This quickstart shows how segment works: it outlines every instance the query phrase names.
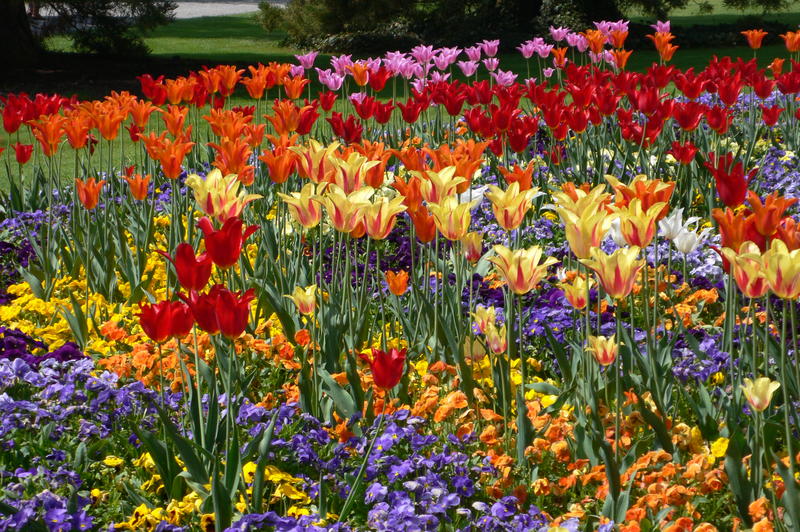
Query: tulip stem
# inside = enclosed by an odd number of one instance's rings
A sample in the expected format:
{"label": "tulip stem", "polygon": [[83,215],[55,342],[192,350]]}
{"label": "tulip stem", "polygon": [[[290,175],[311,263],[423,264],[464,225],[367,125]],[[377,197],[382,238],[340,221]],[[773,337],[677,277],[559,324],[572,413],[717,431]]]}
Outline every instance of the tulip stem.
{"label": "tulip stem", "polygon": [[364,456],[362,463],[349,493],[345,501],[339,516],[336,522],[343,522],[347,517],[354,502],[356,494],[364,476],[369,459],[375,444],[378,438],[381,434],[385,418],[386,406],[390,399],[388,390],[386,390],[383,404],[378,426],[371,442]]}
{"label": "tulip stem", "polygon": [[795,466],[794,468],[795,457],[793,447],[793,437],[790,425],[790,411],[793,407],[789,395],[789,390],[787,384],[788,379],[786,374],[787,370],[786,366],[787,352],[786,330],[787,320],[787,306],[792,302],[785,298],[783,301],[783,314],[781,328],[780,374],[781,386],[784,402],[784,426],[789,462],[789,477],[793,482],[795,478]]}

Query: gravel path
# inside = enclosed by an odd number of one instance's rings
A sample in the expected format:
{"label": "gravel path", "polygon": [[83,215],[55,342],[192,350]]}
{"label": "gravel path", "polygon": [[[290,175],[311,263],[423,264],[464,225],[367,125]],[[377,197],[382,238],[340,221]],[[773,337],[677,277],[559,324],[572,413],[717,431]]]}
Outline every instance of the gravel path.
{"label": "gravel path", "polygon": [[196,18],[200,17],[228,15],[246,13],[258,11],[258,2],[240,2],[178,2],[175,13],[176,19]]}

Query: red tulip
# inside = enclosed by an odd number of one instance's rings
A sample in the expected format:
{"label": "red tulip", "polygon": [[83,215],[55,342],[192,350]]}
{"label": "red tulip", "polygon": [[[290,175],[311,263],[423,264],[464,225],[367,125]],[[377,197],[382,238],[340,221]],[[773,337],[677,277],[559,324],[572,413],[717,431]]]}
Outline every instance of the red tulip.
{"label": "red tulip", "polygon": [[369,363],[375,385],[385,390],[389,390],[398,384],[403,374],[406,356],[406,348],[398,351],[395,347],[388,353],[382,351],[373,347],[371,357],[363,354],[359,355],[362,360]]}
{"label": "red tulip", "polygon": [[672,154],[681,165],[689,165],[694,159],[698,149],[690,140],[682,144],[678,141],[673,141],[671,147],[668,153]]}
{"label": "red tulip", "polygon": [[729,153],[724,155],[717,156],[712,152],[708,154],[709,161],[703,163],[715,179],[718,193],[721,200],[726,206],[734,208],[742,204],[746,196],[748,181],[755,175],[756,169],[752,170],[746,178],[744,174],[743,163],[740,161],[733,165],[733,155]]}
{"label": "red tulip", "polygon": [[212,259],[207,253],[203,253],[196,257],[193,247],[187,243],[182,243],[177,246],[174,259],[164,251],[158,251],[172,263],[175,268],[179,282],[184,289],[189,290],[201,291],[207,284],[211,275]]}
{"label": "red tulip", "polygon": [[776,124],[781,113],[785,109],[777,106],[768,107],[761,105],[762,113],[762,119],[764,123],[767,127],[771,127]]}
{"label": "red tulip", "polygon": [[318,98],[323,111],[327,112],[331,110],[337,98],[337,93],[330,91],[327,91],[318,93]]}
{"label": "red tulip", "polygon": [[33,145],[24,145],[18,142],[11,146],[14,148],[17,162],[21,165],[26,164],[30,159],[32,155],[33,151]]}
{"label": "red tulip", "polygon": [[239,217],[233,217],[226,220],[221,229],[215,230],[209,218],[203,216],[198,223],[198,227],[204,232],[206,249],[212,260],[218,267],[225,268],[233,266],[239,259],[244,241],[259,228],[255,225],[249,226],[242,233],[243,222]]}
{"label": "red tulip", "polygon": [[172,337],[185,337],[191,329],[194,322],[192,313],[188,305],[179,301],[164,301],[153,305],[147,304],[141,307],[141,312],[139,316],[141,326],[146,335],[156,343],[161,343]]}
{"label": "red tulip", "polygon": [[221,333],[225,336],[231,339],[239,337],[245,330],[249,320],[249,311],[250,303],[255,297],[254,289],[250,289],[243,293],[239,292],[233,293],[226,289],[218,292],[216,303],[217,303],[216,312],[217,322]]}
{"label": "red tulip", "polygon": [[250,303],[255,297],[254,289],[250,289],[245,292],[232,292],[222,285],[215,285],[205,294],[199,294],[193,291],[189,297],[181,296],[188,304],[199,328],[211,334],[216,334],[220,332],[225,336],[232,339],[236,338],[244,332],[249,320],[249,309]]}
{"label": "red tulip", "polygon": [[341,113],[337,112],[333,112],[330,118],[325,119],[330,123],[335,134],[340,137],[348,144],[359,143],[361,139],[363,128],[361,121],[351,114],[344,120]]}

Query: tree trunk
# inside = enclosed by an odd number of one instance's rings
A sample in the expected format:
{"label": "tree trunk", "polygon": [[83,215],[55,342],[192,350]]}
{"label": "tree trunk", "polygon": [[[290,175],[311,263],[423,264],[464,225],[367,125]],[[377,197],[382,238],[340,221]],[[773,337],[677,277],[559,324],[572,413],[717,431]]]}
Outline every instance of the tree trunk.
{"label": "tree trunk", "polygon": [[24,0],[0,0],[0,7],[0,49],[0,65],[11,66],[26,66],[33,65],[37,59],[39,50],[31,30],[25,6]]}

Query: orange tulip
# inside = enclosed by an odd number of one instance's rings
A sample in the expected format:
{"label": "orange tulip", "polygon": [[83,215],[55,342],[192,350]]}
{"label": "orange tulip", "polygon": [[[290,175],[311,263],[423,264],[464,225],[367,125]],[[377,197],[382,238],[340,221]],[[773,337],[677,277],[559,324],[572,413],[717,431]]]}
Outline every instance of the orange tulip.
{"label": "orange tulip", "polygon": [[600,30],[596,29],[589,29],[583,33],[588,43],[590,49],[593,53],[598,54],[602,53],[607,39],[605,35]]}
{"label": "orange tulip", "polygon": [[64,124],[67,119],[61,115],[55,114],[48,116],[43,116],[38,120],[30,122],[31,129],[34,136],[41,145],[45,156],[50,157],[55,155],[61,142],[64,131]]}
{"label": "orange tulip", "polygon": [[239,111],[211,109],[210,114],[201,117],[208,122],[214,134],[219,137],[237,138],[242,136],[246,126],[253,120],[252,115],[245,115]]}
{"label": "orange tulip", "polygon": [[241,183],[248,185],[252,184],[254,177],[254,168],[248,164],[252,155],[252,151],[245,141],[239,138],[233,140],[224,136],[219,144],[213,143],[208,143],[217,153],[215,160],[212,163],[213,166],[220,169],[224,175],[237,174]]}
{"label": "orange tulip", "polygon": [[164,84],[165,86],[168,102],[173,105],[178,105],[191,99],[193,92],[193,86],[186,77],[181,76],[175,79],[167,79]]}
{"label": "orange tulip", "polygon": [[507,168],[500,166],[500,171],[506,181],[509,185],[515,182],[519,183],[520,192],[526,191],[532,187],[532,175],[536,165],[532,160],[523,168],[516,164],[514,165],[513,170],[508,170]]}
{"label": "orange tulip", "polygon": [[658,52],[661,60],[665,63],[671,61],[675,53],[679,47],[676,45],[668,44],[659,49]]}
{"label": "orange tulip", "polygon": [[396,272],[388,270],[384,273],[387,284],[391,293],[398,297],[404,295],[408,288],[409,275],[407,271],[400,271]]}
{"label": "orange tulip", "polygon": [[664,218],[669,212],[669,201],[676,185],[674,181],[665,182],[659,179],[649,179],[645,176],[641,174],[634,177],[633,181],[627,185],[623,183],[614,176],[607,175],[606,179],[615,191],[615,206],[620,207],[626,207],[633,199],[638,198],[641,202],[642,209],[648,211],[654,203],[664,203],[663,207],[657,216],[657,220]]}
{"label": "orange tulip", "polygon": [[776,233],[779,225],[783,219],[786,210],[797,202],[798,198],[789,198],[783,197],[776,191],[765,197],[763,205],[757,194],[749,189],[747,196],[748,203],[753,213],[753,221],[755,230],[761,235],[765,237],[770,237]]}
{"label": "orange tulip", "polygon": [[352,145],[352,148],[366,157],[369,161],[377,161],[379,164],[371,168],[367,171],[364,179],[366,184],[374,188],[379,188],[383,185],[385,178],[386,165],[391,155],[391,151],[385,149],[385,144],[381,142],[372,142],[368,140],[363,140],[362,143]]}
{"label": "orange tulip", "polygon": [[426,168],[425,153],[423,149],[419,149],[411,145],[406,141],[400,149],[393,149],[389,151],[397,158],[408,171],[421,171]]}
{"label": "orange tulip", "polygon": [[297,165],[297,155],[293,152],[283,147],[278,147],[272,150],[266,150],[257,158],[266,164],[269,170],[269,176],[271,181],[275,183],[284,183],[295,170]]}
{"label": "orange tulip", "polygon": [[800,51],[800,32],[791,32],[791,31],[779,36],[784,40],[787,50],[792,53]]}
{"label": "orange tulip", "polygon": [[82,149],[88,144],[89,138],[89,131],[92,127],[92,118],[82,110],[78,109],[65,112],[66,119],[63,125],[64,132],[70,145],[74,149]]}
{"label": "orange tulip", "polygon": [[437,230],[434,216],[430,214],[428,210],[424,207],[414,211],[410,211],[409,214],[414,225],[416,235],[419,240],[423,243],[431,242],[434,238]]}
{"label": "orange tulip", "polygon": [[140,201],[144,200],[148,194],[148,188],[151,177],[149,174],[144,176],[137,174],[124,177],[129,186],[130,192],[133,198]]}
{"label": "orange tulip", "polygon": [[283,80],[283,84],[286,94],[289,99],[297,99],[301,97],[303,90],[310,81],[310,80],[301,75],[297,76],[291,77],[286,76]]}
{"label": "orange tulip", "polygon": [[617,49],[621,49],[624,48],[624,44],[626,39],[628,35],[628,31],[618,30],[617,29],[609,31],[609,38],[610,36],[612,46]]}
{"label": "orange tulip", "polygon": [[85,181],[76,178],[75,182],[78,198],[83,205],[88,210],[93,210],[98,205],[100,192],[106,181],[104,180],[97,182],[95,178],[90,178]]}
{"label": "orange tulip", "polygon": [[774,79],[781,75],[785,61],[785,58],[774,58],[767,68],[771,71]]}
{"label": "orange tulip", "polygon": [[272,124],[276,132],[280,135],[292,133],[298,130],[303,115],[315,112],[314,107],[309,105],[299,108],[290,100],[281,100],[275,102],[272,107],[274,115],[264,115]]}
{"label": "orange tulip", "polygon": [[614,58],[615,64],[618,69],[623,70],[625,69],[628,60],[632,53],[632,51],[628,51],[621,49],[616,49],[611,52]]}
{"label": "orange tulip", "polygon": [[568,47],[562,47],[558,48],[551,48],[551,54],[553,55],[553,59],[554,65],[558,68],[564,68],[566,64],[566,55],[568,51]]}
{"label": "orange tulip", "polygon": [[127,112],[111,102],[102,102],[95,105],[93,109],[93,119],[98,130],[103,138],[107,140],[115,140],[119,133],[121,125],[127,116]]}
{"label": "orange tulip", "polygon": [[365,63],[357,62],[347,67],[347,71],[348,69],[352,75],[354,81],[358,86],[363,87],[368,83],[369,79],[369,68]]}
{"label": "orange tulip", "polygon": [[151,114],[158,109],[157,107],[148,100],[135,100],[130,107],[130,112],[133,122],[139,129],[144,130],[146,127]]}
{"label": "orange tulip", "polygon": [[250,148],[255,149],[259,147],[263,142],[265,132],[266,124],[261,124],[255,125],[249,124],[244,127],[244,135],[245,141]]}
{"label": "orange tulip", "polygon": [[761,48],[763,39],[768,33],[761,29],[754,29],[750,30],[742,31],[741,34],[744,35],[747,41],[750,48],[754,50]]}
{"label": "orange tulip", "polygon": [[166,138],[166,131],[157,137],[152,132],[148,137],[143,136],[141,137],[145,144],[146,149],[150,157],[160,162],[165,176],[170,179],[177,179],[181,172],[181,167],[183,160],[195,144],[179,138],[173,141]]}
{"label": "orange tulip", "polygon": [[162,118],[168,132],[175,138],[181,135],[189,109],[188,107],[175,105],[169,105],[166,110],[159,109],[159,112],[162,113]]}

